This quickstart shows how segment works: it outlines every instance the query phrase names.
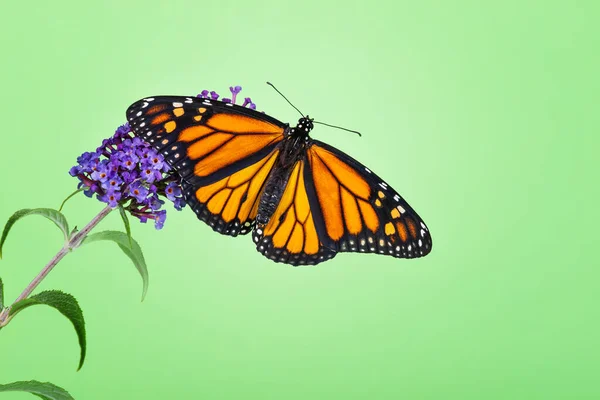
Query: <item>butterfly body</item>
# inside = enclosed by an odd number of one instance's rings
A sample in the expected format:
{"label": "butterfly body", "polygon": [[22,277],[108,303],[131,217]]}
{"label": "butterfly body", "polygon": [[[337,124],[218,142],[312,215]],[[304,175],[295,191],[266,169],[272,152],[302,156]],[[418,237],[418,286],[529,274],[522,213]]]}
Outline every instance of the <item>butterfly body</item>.
{"label": "butterfly body", "polygon": [[357,252],[382,254],[405,258],[422,257],[431,251],[431,237],[425,224],[412,208],[385,182],[362,164],[333,147],[308,136],[314,125],[311,118],[302,117],[294,128],[260,112],[217,100],[180,96],[157,96],[140,100],[129,107],[127,116],[134,134],[150,143],[180,175],[186,201],[198,217],[219,233],[232,236],[250,233],[258,251],[274,261],[297,265],[313,265],[334,257],[339,252]]}
{"label": "butterfly body", "polygon": [[271,171],[266,181],[264,190],[261,196],[256,219],[257,226],[261,227],[267,224],[275,211],[280,201],[289,178],[295,164],[300,161],[305,157],[307,147],[310,147],[310,140],[309,133],[313,126],[311,120],[303,117],[299,121],[297,126],[293,128],[286,128],[284,132],[284,139],[281,141],[279,154],[275,162],[275,166]]}

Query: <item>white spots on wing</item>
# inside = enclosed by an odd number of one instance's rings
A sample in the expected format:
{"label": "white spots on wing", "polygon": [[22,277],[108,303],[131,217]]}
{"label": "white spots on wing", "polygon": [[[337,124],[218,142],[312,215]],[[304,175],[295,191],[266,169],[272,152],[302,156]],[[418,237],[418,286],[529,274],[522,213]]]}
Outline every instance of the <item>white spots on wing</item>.
{"label": "white spots on wing", "polygon": [[226,106],[228,106],[232,107],[234,105],[231,103],[225,103]]}
{"label": "white spots on wing", "polygon": [[396,246],[395,250],[398,252],[402,249],[401,248],[400,246]]}
{"label": "white spots on wing", "polygon": [[142,115],[142,111],[138,111],[136,114],[137,117],[140,117]]}
{"label": "white spots on wing", "polygon": [[426,231],[427,231],[427,229],[426,225],[422,222],[420,223],[422,228]]}
{"label": "white spots on wing", "polygon": [[192,98],[188,98],[190,97],[186,98],[185,103],[189,103],[188,104],[193,102]]}
{"label": "white spots on wing", "polygon": [[368,173],[372,173],[372,172],[369,168],[365,167],[365,171]]}
{"label": "white spots on wing", "polygon": [[383,182],[380,182],[379,185],[382,189],[386,190],[387,189],[387,185]]}
{"label": "white spots on wing", "polygon": [[139,127],[144,127],[146,125],[145,122],[141,122],[143,123],[139,124]]}
{"label": "white spots on wing", "polygon": [[261,230],[260,228],[256,230],[256,232],[258,235],[262,235],[263,233],[262,228]]}
{"label": "white spots on wing", "polygon": [[174,102],[172,103],[173,107],[178,108],[183,107],[183,103],[179,102]]}
{"label": "white spots on wing", "polygon": [[146,108],[149,104],[148,102],[145,102],[142,104],[142,108]]}
{"label": "white spots on wing", "polygon": [[424,237],[425,235],[425,230],[421,229],[420,232],[421,236]]}
{"label": "white spots on wing", "polygon": [[255,242],[258,242],[259,240],[260,239],[256,236],[253,238]]}
{"label": "white spots on wing", "polygon": [[418,246],[421,247],[422,247],[423,242],[422,241],[420,238],[418,241]]}
{"label": "white spots on wing", "polygon": [[154,101],[154,98],[152,97],[148,98],[143,99],[148,102]]}
{"label": "white spots on wing", "polygon": [[412,245],[408,245],[407,250],[410,252],[412,249]]}
{"label": "white spots on wing", "polygon": [[393,197],[394,201],[398,202],[399,200],[400,202],[400,196],[397,194],[396,193]]}
{"label": "white spots on wing", "polygon": [[396,207],[401,214],[405,213],[407,211],[400,205],[399,205]]}

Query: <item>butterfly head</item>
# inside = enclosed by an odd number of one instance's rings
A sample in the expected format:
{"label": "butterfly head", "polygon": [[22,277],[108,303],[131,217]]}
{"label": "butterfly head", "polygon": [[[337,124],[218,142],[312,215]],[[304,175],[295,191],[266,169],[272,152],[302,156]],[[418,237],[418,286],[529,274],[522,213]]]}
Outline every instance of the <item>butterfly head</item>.
{"label": "butterfly head", "polygon": [[314,127],[313,122],[314,119],[309,117],[309,116],[299,118],[297,126],[293,129],[297,134],[301,134],[308,135],[308,134],[313,128]]}

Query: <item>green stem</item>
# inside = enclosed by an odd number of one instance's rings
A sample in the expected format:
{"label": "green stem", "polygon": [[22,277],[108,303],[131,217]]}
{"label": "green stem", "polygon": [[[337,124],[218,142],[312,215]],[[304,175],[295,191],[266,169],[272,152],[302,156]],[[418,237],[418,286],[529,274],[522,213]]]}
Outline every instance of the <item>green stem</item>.
{"label": "green stem", "polygon": [[[24,290],[13,303],[14,304],[28,297],[33,291],[66,254],[78,247],[93,228],[105,217],[113,210],[109,205],[97,215],[80,231],[73,235],[67,243],[63,247],[46,265]],[[7,325],[11,319],[10,312],[11,305],[0,312],[0,328]]]}

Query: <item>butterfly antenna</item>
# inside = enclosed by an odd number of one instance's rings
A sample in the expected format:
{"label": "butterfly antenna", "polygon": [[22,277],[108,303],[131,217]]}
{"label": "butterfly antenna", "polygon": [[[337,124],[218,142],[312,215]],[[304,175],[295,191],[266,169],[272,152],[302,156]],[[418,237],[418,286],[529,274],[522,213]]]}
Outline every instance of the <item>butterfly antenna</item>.
{"label": "butterfly antenna", "polygon": [[325,123],[317,121],[313,121],[313,123],[324,125],[330,127],[339,129],[350,132],[355,133],[362,137],[361,133],[357,131],[353,130],[352,130],[338,126],[332,125]]}
{"label": "butterfly antenna", "polygon": [[304,117],[304,114],[295,106],[276,88],[273,84],[267,81],[266,83],[271,86],[274,90],[282,96],[288,103]]}

